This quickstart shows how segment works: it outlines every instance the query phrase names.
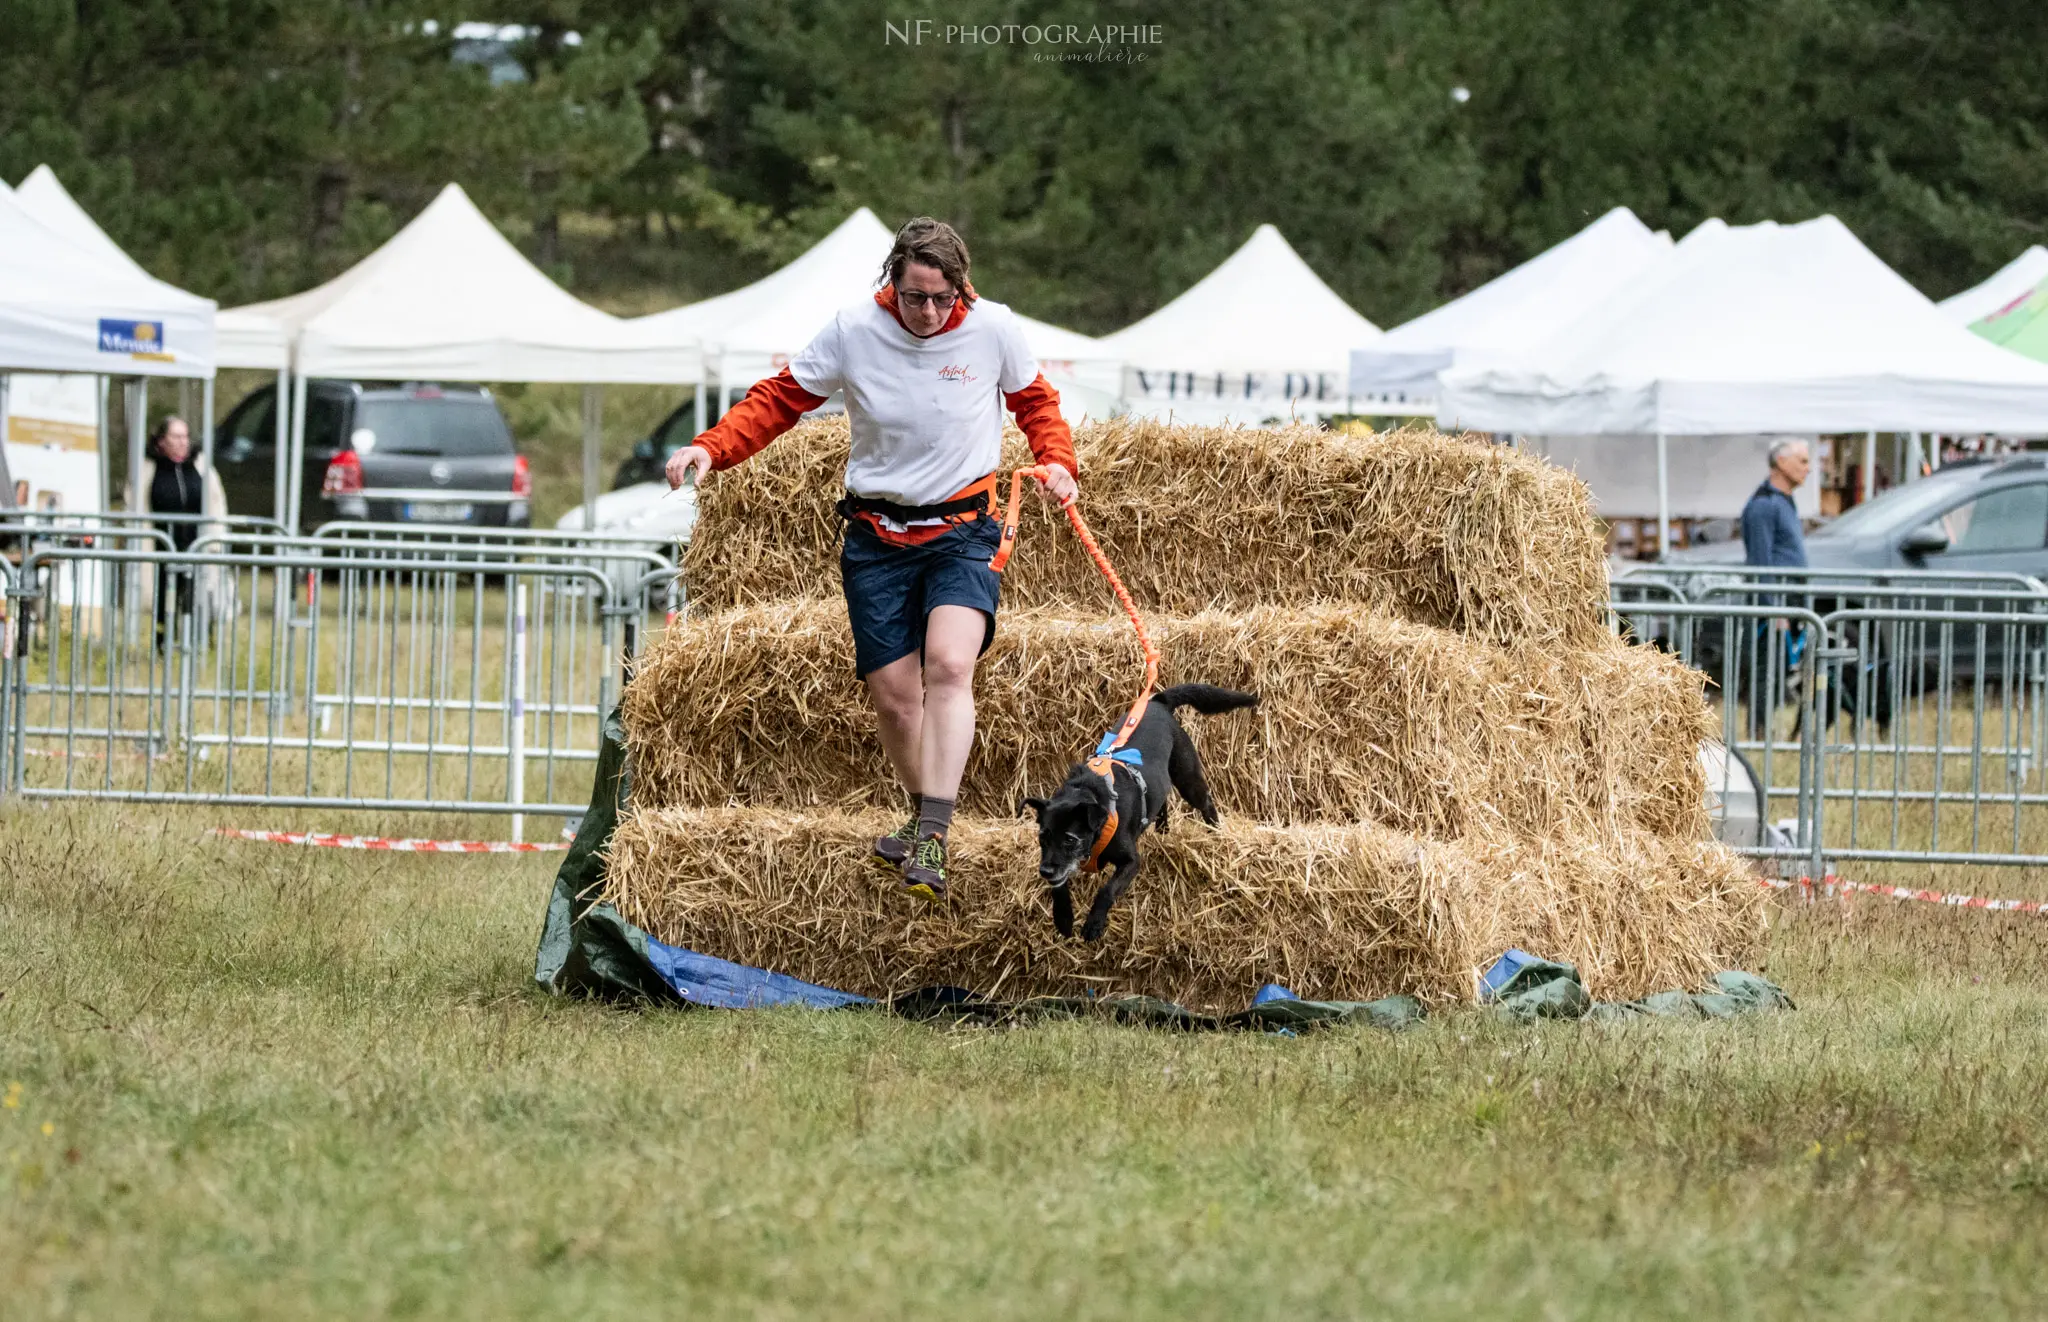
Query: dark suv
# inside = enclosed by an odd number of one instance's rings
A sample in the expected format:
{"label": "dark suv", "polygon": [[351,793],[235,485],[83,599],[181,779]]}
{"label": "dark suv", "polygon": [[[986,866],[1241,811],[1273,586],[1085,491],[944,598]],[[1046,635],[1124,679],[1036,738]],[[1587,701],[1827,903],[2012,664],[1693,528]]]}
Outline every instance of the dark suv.
{"label": "dark suv", "polygon": [[[308,384],[300,525],[307,530],[334,519],[511,527],[530,526],[531,479],[525,457],[516,453],[511,432],[490,393],[478,386],[418,384],[391,385],[314,380]],[[275,442],[275,387],[264,387],[237,404],[216,433],[216,456],[231,512],[268,515],[273,509],[277,462]]]}
{"label": "dark suv", "polygon": [[686,400],[634,446],[629,456],[614,474],[613,488],[617,489],[641,483],[665,481],[665,466],[669,457],[692,442],[696,433],[694,400]]}

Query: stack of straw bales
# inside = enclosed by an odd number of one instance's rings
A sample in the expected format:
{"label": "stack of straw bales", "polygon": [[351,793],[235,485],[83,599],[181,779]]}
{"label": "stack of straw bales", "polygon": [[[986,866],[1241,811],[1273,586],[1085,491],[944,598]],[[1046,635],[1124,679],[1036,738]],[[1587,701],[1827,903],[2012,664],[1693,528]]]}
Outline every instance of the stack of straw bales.
{"label": "stack of straw bales", "polygon": [[1161,683],[1200,681],[1259,690],[1259,710],[1189,720],[1226,822],[1211,832],[1181,809],[1170,834],[1145,844],[1146,870],[1098,947],[1053,934],[1019,800],[1050,788],[1126,707],[1142,672],[1135,643],[1099,576],[1056,514],[1033,510],[1005,580],[1003,620],[978,678],[979,734],[961,796],[953,901],[937,912],[914,906],[863,855],[901,810],[858,685],[834,564],[844,423],[811,422],[709,485],[687,568],[694,611],[643,657],[625,702],[635,807],[612,842],[610,896],[628,918],[673,943],[874,996],[943,982],[998,996],[1139,992],[1212,1008],[1238,1008],[1266,980],[1318,997],[1470,996],[1473,970],[1512,944],[1578,963],[1596,995],[1627,996],[1697,981],[1748,956],[1760,932],[1759,890],[1739,860],[1706,840],[1697,742],[1711,731],[1699,677],[1661,654],[1621,643],[1604,624],[1605,561],[1583,487],[1569,475],[1506,449],[1417,431],[1362,439],[1319,431],[1206,429],[1117,422],[1078,435],[1084,512],[1151,623],[1165,658]]}

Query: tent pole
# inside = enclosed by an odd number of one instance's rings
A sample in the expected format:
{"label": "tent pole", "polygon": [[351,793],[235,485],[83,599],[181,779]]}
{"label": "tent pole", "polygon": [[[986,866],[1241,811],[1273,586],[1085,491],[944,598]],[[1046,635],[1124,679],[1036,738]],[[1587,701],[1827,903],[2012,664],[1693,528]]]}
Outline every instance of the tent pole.
{"label": "tent pole", "polygon": [[133,406],[130,410],[126,508],[131,513],[141,512],[145,495],[140,488],[140,474],[146,437],[148,406],[148,377],[138,377],[130,387]]}
{"label": "tent pole", "polygon": [[287,479],[287,500],[285,524],[288,531],[295,533],[299,530],[302,494],[302,473],[304,465],[307,381],[302,372],[294,376],[292,383],[291,425]]}
{"label": "tent pole", "polygon": [[111,380],[103,374],[96,374],[96,421],[97,443],[96,464],[98,472],[99,498],[99,513],[111,512],[112,496],[110,450],[110,413],[108,394]]}
{"label": "tent pole", "polygon": [[1859,503],[1869,501],[1875,494],[1876,432],[1873,430],[1866,433],[1862,467],[1862,489]]}
{"label": "tent pole", "polygon": [[584,506],[583,529],[588,533],[596,528],[596,507],[599,491],[599,456],[602,420],[602,395],[600,385],[586,384],[583,388],[583,445],[582,466]]}
{"label": "tent pole", "polygon": [[1667,557],[1669,544],[1670,511],[1668,481],[1668,448],[1666,435],[1660,431],[1657,436],[1658,510],[1658,540],[1657,559],[1662,560]]}
{"label": "tent pole", "polygon": [[274,437],[273,517],[280,525],[284,525],[288,495],[286,458],[288,453],[290,420],[290,368],[279,368],[274,399]]}
{"label": "tent pole", "polygon": [[[209,376],[203,380],[201,388],[201,428],[200,450],[205,473],[210,474],[214,473],[215,449],[215,378]],[[204,509],[204,497],[202,488],[202,512]]]}
{"label": "tent pole", "polygon": [[700,354],[700,362],[696,382],[693,405],[694,423],[693,437],[700,435],[707,429],[707,409],[708,373],[703,359]]}

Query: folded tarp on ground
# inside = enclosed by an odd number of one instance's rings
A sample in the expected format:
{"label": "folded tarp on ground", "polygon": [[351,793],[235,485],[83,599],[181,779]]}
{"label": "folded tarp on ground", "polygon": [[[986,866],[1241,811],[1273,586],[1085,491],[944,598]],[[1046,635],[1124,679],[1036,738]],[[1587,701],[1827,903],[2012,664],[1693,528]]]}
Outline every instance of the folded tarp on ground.
{"label": "folded tarp on ground", "polygon": [[1494,1014],[1522,1022],[1545,1018],[1616,1020],[1647,1016],[1699,1018],[1727,1018],[1751,1012],[1795,1008],[1793,1000],[1770,980],[1743,971],[1723,971],[1715,976],[1717,991],[1697,994],[1673,990],[1628,1002],[1595,1002],[1585,990],[1574,965],[1531,958],[1490,999]]}
{"label": "folded tarp on ground", "polygon": [[[1394,1030],[1418,1024],[1425,1013],[1416,999],[1402,994],[1370,1002],[1305,1001],[1273,988],[1245,1010],[1225,1015],[1203,1014],[1153,997],[1037,998],[1022,1002],[994,1002],[961,988],[930,987],[886,1003],[664,944],[624,919],[613,906],[594,900],[604,890],[603,851],[632,792],[618,710],[605,720],[592,800],[554,881],[537,953],[535,979],[550,992],[659,1004],[733,1009],[796,1006],[824,1009],[873,1007],[919,1018],[939,1017],[991,1022],[1106,1014],[1120,1021],[1191,1030],[1251,1029],[1281,1032],[1333,1023],[1367,1023]],[[1518,1019],[1685,1013],[1717,1017],[1747,1009],[1790,1008],[1791,1000],[1764,979],[1737,972],[1718,975],[1722,991],[1698,997],[1671,991],[1623,1006],[1595,1006],[1571,966],[1531,959],[1497,993],[1496,1010]]]}

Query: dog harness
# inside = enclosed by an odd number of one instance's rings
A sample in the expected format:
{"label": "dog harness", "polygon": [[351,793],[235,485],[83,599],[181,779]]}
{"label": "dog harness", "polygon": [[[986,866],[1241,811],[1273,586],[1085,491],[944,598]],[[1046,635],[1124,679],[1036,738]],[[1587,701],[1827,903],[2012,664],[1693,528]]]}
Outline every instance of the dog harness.
{"label": "dog harness", "polygon": [[[1086,760],[1085,765],[1090,772],[1102,778],[1109,793],[1109,808],[1105,822],[1091,848],[1084,867],[1091,872],[1100,870],[1100,858],[1119,827],[1118,799],[1114,771],[1120,765],[1134,779],[1143,805],[1148,791],[1142,769],[1143,763],[1142,754],[1136,749],[1116,747],[1118,732],[1112,731],[1104,735],[1095,753]],[[1148,819],[1141,817],[1137,829],[1141,832],[1148,823]]]}

